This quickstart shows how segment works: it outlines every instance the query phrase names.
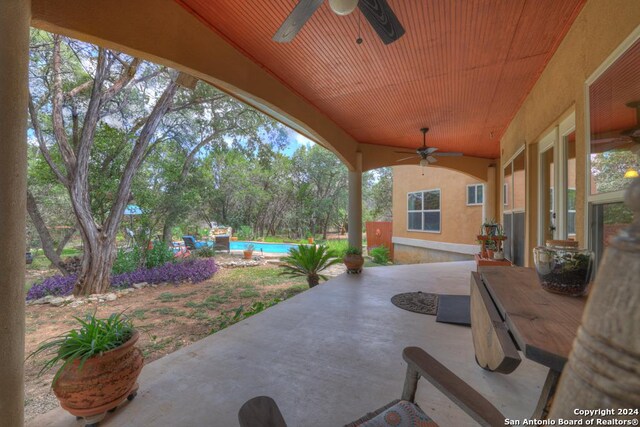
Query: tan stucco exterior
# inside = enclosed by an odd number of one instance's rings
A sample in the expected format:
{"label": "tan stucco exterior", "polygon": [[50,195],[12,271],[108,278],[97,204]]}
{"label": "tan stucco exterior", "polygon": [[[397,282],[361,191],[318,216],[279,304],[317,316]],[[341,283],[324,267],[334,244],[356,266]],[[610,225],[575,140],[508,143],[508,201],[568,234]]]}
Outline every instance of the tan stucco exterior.
{"label": "tan stucco exterior", "polygon": [[[467,185],[476,184],[484,184],[484,182],[473,177],[458,172],[443,168],[425,168],[424,176],[422,176],[422,168],[418,166],[401,166],[393,168],[393,236],[436,241],[441,242],[465,244],[475,244],[477,234],[483,220],[483,205],[466,206]],[[437,233],[426,232],[408,231],[407,226],[407,193],[431,189],[441,189],[441,232]]]}
{"label": "tan stucco exterior", "polygon": [[502,165],[518,151],[523,145],[527,145],[527,183],[526,248],[530,265],[532,261],[532,250],[537,242],[538,144],[539,139],[574,111],[576,119],[576,203],[578,207],[576,218],[577,239],[583,247],[586,242],[584,233],[585,215],[586,133],[586,117],[588,109],[585,103],[585,82],[612,53],[640,24],[640,2],[636,0],[590,0],[584,7],[549,63],[501,138],[501,153]]}

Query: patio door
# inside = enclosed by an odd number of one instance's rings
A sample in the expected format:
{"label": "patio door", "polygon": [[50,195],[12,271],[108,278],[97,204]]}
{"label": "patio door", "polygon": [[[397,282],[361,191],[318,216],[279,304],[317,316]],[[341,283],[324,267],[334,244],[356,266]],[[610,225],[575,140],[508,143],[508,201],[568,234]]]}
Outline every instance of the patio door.
{"label": "patio door", "polygon": [[538,245],[544,245],[547,240],[560,239],[564,240],[576,238],[575,224],[576,220],[576,155],[575,132],[575,114],[573,113],[539,141],[539,196]]}
{"label": "patio door", "polygon": [[504,246],[505,258],[509,259],[514,265],[520,266],[524,266],[526,257],[525,250],[525,211],[526,189],[525,151],[524,147],[504,166],[503,173],[503,226],[507,239]]}

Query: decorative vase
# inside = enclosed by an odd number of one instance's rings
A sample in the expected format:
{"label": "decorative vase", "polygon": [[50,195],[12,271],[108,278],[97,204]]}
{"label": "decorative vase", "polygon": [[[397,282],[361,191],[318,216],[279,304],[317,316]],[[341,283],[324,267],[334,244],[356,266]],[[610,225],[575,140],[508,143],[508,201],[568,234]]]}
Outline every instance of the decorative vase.
{"label": "decorative vase", "polygon": [[587,249],[578,249],[574,243],[568,246],[556,243],[543,247],[542,246],[534,248],[534,260],[535,266],[542,288],[550,292],[574,296],[580,296],[584,294],[591,278],[594,256],[593,252]]}
{"label": "decorative vase", "polygon": [[135,396],[137,389],[136,381],[142,369],[144,362],[142,352],[135,346],[140,334],[135,330],[133,336],[121,346],[96,356],[89,357],[80,368],[81,360],[75,360],[66,366],[52,386],[54,392],[60,402],[61,407],[77,417],[87,418],[101,415],[115,408],[126,398],[130,400]]}
{"label": "decorative vase", "polygon": [[347,269],[347,274],[357,274],[361,273],[363,264],[364,264],[364,259],[362,255],[353,254],[349,254],[344,256],[343,261]]}
{"label": "decorative vase", "polygon": [[488,249],[486,250],[487,254],[487,258],[490,259],[494,259],[494,250],[490,249]]}
{"label": "decorative vase", "polygon": [[493,258],[496,260],[504,260],[504,252],[500,250],[495,252],[494,251]]}

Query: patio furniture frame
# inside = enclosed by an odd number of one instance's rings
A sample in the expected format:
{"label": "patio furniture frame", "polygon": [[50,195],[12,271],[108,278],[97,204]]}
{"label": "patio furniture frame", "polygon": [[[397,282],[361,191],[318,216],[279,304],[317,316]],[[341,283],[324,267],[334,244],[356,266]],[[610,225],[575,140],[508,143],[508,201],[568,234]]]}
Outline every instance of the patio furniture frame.
{"label": "patio furniture frame", "polygon": [[[422,349],[417,347],[408,347],[403,350],[403,358],[408,364],[401,399],[414,403],[419,378],[423,377],[427,380],[482,426],[489,426],[504,425],[505,418],[495,406],[451,371]],[[274,399],[266,396],[260,396],[249,400],[240,409],[238,416],[241,427],[288,427]],[[399,401],[396,400],[352,423],[346,426],[356,426],[373,418]]]}

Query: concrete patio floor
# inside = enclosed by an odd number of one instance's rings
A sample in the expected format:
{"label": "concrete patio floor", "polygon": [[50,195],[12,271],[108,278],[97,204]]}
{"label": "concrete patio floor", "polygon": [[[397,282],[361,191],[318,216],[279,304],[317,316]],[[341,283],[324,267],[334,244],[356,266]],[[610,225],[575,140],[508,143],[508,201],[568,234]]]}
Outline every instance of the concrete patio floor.
{"label": "concrete patio floor", "polygon": [[[546,375],[546,369],[526,359],[514,373],[507,375],[486,372],[475,364],[470,327],[436,323],[435,317],[401,310],[390,303],[390,298],[396,293],[420,290],[425,292],[469,294],[470,272],[476,267],[473,262],[444,263],[368,268],[360,276],[342,275],[220,332],[147,365],[139,380],[141,388],[135,400],[122,406],[102,422],[100,426],[238,426],[237,411],[248,398],[267,394],[275,399],[290,427],[342,426],[400,396],[406,367],[400,354],[405,346],[421,346],[494,403],[506,416],[516,419],[531,416]],[[418,403],[442,426],[472,426],[476,423],[425,381],[421,379],[417,397]],[[82,424],[60,408],[34,419],[29,426],[78,426]]]}

